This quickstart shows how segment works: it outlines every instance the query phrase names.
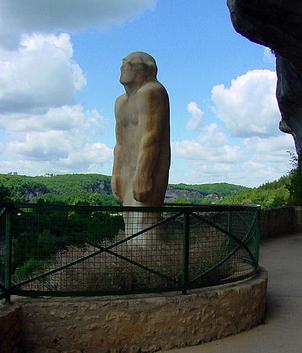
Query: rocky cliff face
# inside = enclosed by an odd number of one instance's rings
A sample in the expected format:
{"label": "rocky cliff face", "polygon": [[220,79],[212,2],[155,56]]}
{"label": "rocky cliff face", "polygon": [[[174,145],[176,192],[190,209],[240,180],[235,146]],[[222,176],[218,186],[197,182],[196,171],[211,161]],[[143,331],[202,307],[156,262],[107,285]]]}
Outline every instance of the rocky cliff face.
{"label": "rocky cliff face", "polygon": [[230,12],[232,21],[236,31],[252,41],[266,46],[271,48],[282,57],[286,58],[302,72],[302,4],[301,0],[228,0],[227,2]]}
{"label": "rocky cliff face", "polygon": [[92,193],[100,193],[104,195],[112,195],[111,184],[110,182],[106,181],[100,181],[100,182],[93,184],[88,185],[82,188],[86,191]]}
{"label": "rocky cliff face", "polygon": [[33,198],[38,198],[42,196],[48,191],[47,188],[43,185],[25,185],[20,191],[20,195],[24,195],[23,196],[25,202],[32,202]]}
{"label": "rocky cliff face", "polygon": [[301,166],[302,158],[302,75],[298,69],[288,60],[281,56],[277,55],[276,65],[277,69],[277,78],[278,76],[276,95],[282,117],[282,119],[279,126],[280,130],[286,133],[292,134],[299,159],[299,163]]}
{"label": "rocky cliff face", "polygon": [[174,200],[181,199],[190,200],[199,199],[203,198],[207,196],[206,194],[201,192],[190,190],[184,190],[173,188],[169,188],[168,186],[165,196],[165,203],[172,203],[176,201]]}
{"label": "rocky cliff face", "polygon": [[278,78],[277,93],[277,98],[282,117],[280,127],[281,131],[292,134],[295,142],[296,148],[300,163],[302,162],[302,0],[227,0],[227,2],[235,30],[252,41],[266,46],[270,48],[276,53],[277,61],[277,74]]}

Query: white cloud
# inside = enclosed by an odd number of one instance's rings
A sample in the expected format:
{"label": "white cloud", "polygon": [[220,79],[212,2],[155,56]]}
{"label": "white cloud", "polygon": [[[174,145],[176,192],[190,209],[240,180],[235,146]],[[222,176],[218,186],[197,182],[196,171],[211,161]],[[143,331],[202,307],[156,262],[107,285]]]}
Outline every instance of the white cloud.
{"label": "white cloud", "polygon": [[237,144],[233,145],[230,141],[231,139],[224,133],[220,129],[215,123],[205,127],[200,131],[200,135],[195,139],[189,140],[177,141],[172,144],[173,152],[173,165],[181,165],[181,168],[174,168],[175,173],[172,177],[174,182],[196,183],[196,184],[212,182],[227,182],[249,186],[257,186],[267,181],[273,181],[286,174],[290,170],[289,155],[287,151],[294,151],[294,144],[291,136],[279,133],[277,136],[261,137],[253,137],[237,140]]}
{"label": "white cloud", "polygon": [[[84,111],[82,106],[78,105],[76,106],[65,106],[48,110],[44,115],[21,115],[21,118],[10,121],[7,125],[6,136],[6,144],[3,144],[0,172],[5,173],[14,170],[24,173],[35,174],[42,174],[48,172],[56,173],[79,172],[85,172],[89,171],[100,172],[102,168],[106,167],[106,173],[110,172],[112,160],[112,149],[100,142],[93,142],[90,135],[102,133],[103,127],[103,119],[97,111]],[[7,122],[9,117],[5,116]]]}
{"label": "white cloud", "polygon": [[[83,172],[94,171],[111,173],[112,149],[101,142],[96,142],[96,136],[103,132],[104,118],[94,109],[87,111],[77,101],[75,93],[87,83],[81,68],[74,60],[72,43],[68,34],[63,32],[73,32],[88,28],[106,29],[106,27],[132,19],[143,11],[154,7],[157,0],[114,0],[108,1],[98,0],[22,1],[0,0],[0,133],[2,139],[0,157],[0,172],[18,171],[19,173],[36,174],[51,172],[58,173],[79,171]],[[62,33],[57,35],[52,33]]]}
{"label": "white cloud", "polygon": [[5,173],[14,170],[21,173],[38,174],[45,172],[52,172],[56,173],[80,171],[84,172],[91,170],[101,172],[100,168],[107,165],[107,172],[112,159],[112,150],[103,143],[95,143],[95,135],[99,138],[104,129],[104,119],[95,109],[85,110],[81,104],[76,104],[75,93],[87,83],[80,67],[73,59],[73,50],[69,35],[65,34],[59,35],[35,35],[24,37],[23,42],[17,50],[13,51],[1,50],[0,61],[0,130],[3,140],[0,156],[1,164],[0,171]]}
{"label": "white cloud", "polygon": [[201,132],[198,138],[194,140],[189,140],[177,141],[173,143],[173,151],[177,157],[189,160],[196,160],[203,161],[207,163],[223,163],[225,164],[234,162],[240,158],[241,152],[239,146],[232,146],[228,145],[227,137],[224,133],[220,131],[219,127],[215,124],[212,124],[205,127]]}
{"label": "white cloud", "polygon": [[23,139],[19,141],[14,139],[14,140],[9,141],[5,149],[5,155],[26,160],[34,160],[49,161],[56,160],[60,158],[65,158],[68,156],[68,152],[71,148],[70,140],[69,140],[64,132],[60,131],[49,131],[47,132],[32,132],[26,133]]}
{"label": "white cloud", "polygon": [[15,132],[38,131],[60,130],[65,131],[75,129],[92,129],[100,134],[103,130],[104,118],[95,110],[85,112],[81,105],[74,105],[70,106],[66,106],[58,107],[48,109],[45,113],[38,114],[28,113],[12,113],[0,114],[0,128]]}
{"label": "white cloud", "polygon": [[12,47],[18,43],[19,36],[24,33],[31,34],[35,32],[46,33],[62,31],[72,32],[87,28],[98,28],[103,29],[115,24],[119,24],[136,16],[145,10],[154,8],[156,0],[112,0],[108,1],[100,0],[45,0],[41,1],[7,0],[0,0],[0,41],[3,45]]}
{"label": "white cloud", "polygon": [[[233,80],[229,88],[222,85],[215,86],[212,90],[212,99],[216,115],[225,123],[223,128],[214,123],[204,126],[198,130],[198,138],[176,141],[172,143],[173,157],[173,182],[196,183],[196,184],[212,182],[226,182],[250,186],[257,186],[265,182],[275,180],[284,175],[291,169],[289,151],[294,151],[294,144],[293,139],[290,135],[282,134],[278,129],[280,115],[275,97],[276,81],[276,73],[268,70],[253,70]],[[200,128],[200,121],[203,114],[195,102],[190,102],[187,109],[193,115],[189,122],[192,128]]]}
{"label": "white cloud", "polygon": [[276,85],[276,73],[268,70],[252,70],[243,75],[238,77],[231,82],[231,86],[227,88],[223,85],[217,85],[212,90],[212,98],[214,105],[214,109],[217,115],[224,123],[227,129],[229,129],[232,135],[240,137],[263,136],[273,136],[278,134],[278,122],[280,119],[280,115],[275,95]]}
{"label": "white cloud", "polygon": [[195,130],[199,128],[201,123],[202,118],[204,114],[203,112],[198,106],[196,102],[191,101],[187,106],[187,110],[191,115],[191,116],[187,124],[187,128],[191,130]]}
{"label": "white cloud", "polygon": [[275,163],[279,164],[281,170],[284,165],[288,166],[289,156],[288,151],[294,151],[294,145],[292,136],[285,134],[280,134],[280,135],[264,139],[262,138],[256,137],[245,139],[244,142],[246,148],[253,162],[268,163]]}
{"label": "white cloud", "polygon": [[73,54],[72,45],[68,34],[61,34],[57,36],[51,35],[47,36],[35,35],[25,38],[19,48],[15,51],[0,50],[0,113],[13,112],[24,112],[71,104],[75,104],[75,92],[83,87],[87,83],[79,65],[75,63],[72,57]]}
{"label": "white cloud", "polygon": [[28,132],[11,136],[10,141],[5,145],[3,153],[5,160],[1,163],[0,172],[5,173],[14,170],[24,173],[35,174],[42,174],[48,172],[57,173],[74,172],[101,171],[100,168],[106,166],[107,172],[111,170],[112,156],[112,149],[108,147],[103,143],[96,143],[90,142],[86,135],[77,129],[73,131],[58,131]]}
{"label": "white cloud", "polygon": [[81,148],[74,150],[67,155],[60,156],[56,159],[43,158],[37,159],[27,158],[24,156],[18,159],[14,158],[9,158],[0,162],[0,173],[17,172],[20,174],[31,175],[42,175],[46,173],[53,173],[57,174],[68,173],[85,173],[89,172],[94,173],[101,173],[109,175],[111,174],[112,162],[112,150],[102,143],[96,144],[89,143],[84,146],[84,150]]}
{"label": "white cloud", "polygon": [[79,169],[86,170],[91,170],[93,169],[98,170],[100,165],[104,163],[112,161],[113,153],[112,149],[108,148],[105,144],[101,143],[88,143],[80,149],[76,149],[71,152],[68,157],[59,161],[60,166],[66,169],[71,170],[75,170]]}

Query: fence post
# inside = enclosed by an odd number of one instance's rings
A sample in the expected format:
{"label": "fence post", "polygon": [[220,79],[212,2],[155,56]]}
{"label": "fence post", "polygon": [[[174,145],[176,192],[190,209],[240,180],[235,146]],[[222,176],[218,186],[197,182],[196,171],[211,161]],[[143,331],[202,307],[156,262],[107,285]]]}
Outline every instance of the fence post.
{"label": "fence post", "polygon": [[256,211],[257,213],[256,230],[256,240],[255,238],[256,244],[256,254],[255,259],[256,257],[257,264],[259,264],[259,255],[260,241],[261,233],[260,235],[261,229],[260,231],[261,225],[261,206],[259,206]]}
{"label": "fence post", "polygon": [[9,206],[6,208],[5,217],[5,243],[4,264],[5,268],[4,275],[4,283],[6,294],[5,298],[6,302],[7,303],[11,303],[10,296],[12,268],[12,248],[11,227],[11,209]]}
{"label": "fence post", "polygon": [[[228,212],[228,217],[227,221],[228,223],[227,230],[229,234],[232,234],[232,209],[230,208]],[[228,237],[227,244],[229,250],[231,250],[234,244],[234,241],[233,243],[230,237]]]}
{"label": "fence post", "polygon": [[232,211],[231,208],[228,212],[228,233],[232,233]]}
{"label": "fence post", "polygon": [[190,214],[187,210],[184,214],[184,228],[183,249],[183,265],[182,286],[182,293],[187,295],[187,291],[189,282],[189,244],[190,238],[189,240],[190,234]]}

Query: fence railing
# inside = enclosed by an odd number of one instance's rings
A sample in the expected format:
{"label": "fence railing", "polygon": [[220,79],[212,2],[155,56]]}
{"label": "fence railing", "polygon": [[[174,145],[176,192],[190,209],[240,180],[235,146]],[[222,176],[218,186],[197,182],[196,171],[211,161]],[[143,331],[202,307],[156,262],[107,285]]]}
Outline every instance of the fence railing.
{"label": "fence railing", "polygon": [[259,239],[259,220],[260,208],[255,206],[166,206],[159,208],[111,207],[95,206],[74,206],[43,204],[0,204],[0,297],[9,300],[11,295],[42,296],[82,296],[171,291],[181,291],[185,293],[190,289],[226,283],[239,280],[253,275],[258,269]]}

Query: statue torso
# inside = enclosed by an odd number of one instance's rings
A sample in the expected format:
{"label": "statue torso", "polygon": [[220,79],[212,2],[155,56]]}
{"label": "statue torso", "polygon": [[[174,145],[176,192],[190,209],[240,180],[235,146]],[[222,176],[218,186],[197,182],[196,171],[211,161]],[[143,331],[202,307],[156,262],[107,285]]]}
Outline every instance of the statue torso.
{"label": "statue torso", "polygon": [[139,147],[142,137],[142,132],[141,123],[139,120],[139,116],[137,102],[138,97],[136,92],[136,94],[129,97],[125,95],[119,98],[119,101],[116,113],[117,124],[119,124],[121,128],[119,131],[120,135],[119,135],[122,146],[123,164],[123,174],[128,176],[126,177],[131,177],[134,175],[139,151]]}
{"label": "statue torso", "polygon": [[[142,163],[148,163],[149,160],[152,176],[147,176],[152,179],[152,187],[154,191],[148,202],[149,205],[161,205],[167,185],[170,162],[169,115],[169,106],[167,94],[162,86],[157,82],[144,85],[137,91],[133,94],[120,96],[117,100],[115,109],[116,121],[116,132],[119,149],[119,154],[118,173],[122,187],[123,203],[126,205],[132,205],[137,204],[133,197],[133,181],[138,174],[145,178],[142,168]],[[159,139],[151,142],[145,142],[150,140],[150,135],[154,135],[153,124],[150,129],[150,119],[153,118],[152,114],[157,115],[161,122],[157,120]],[[156,105],[152,107],[152,102],[149,97],[153,95],[162,97],[162,107]],[[151,173],[147,166],[146,173]]]}

